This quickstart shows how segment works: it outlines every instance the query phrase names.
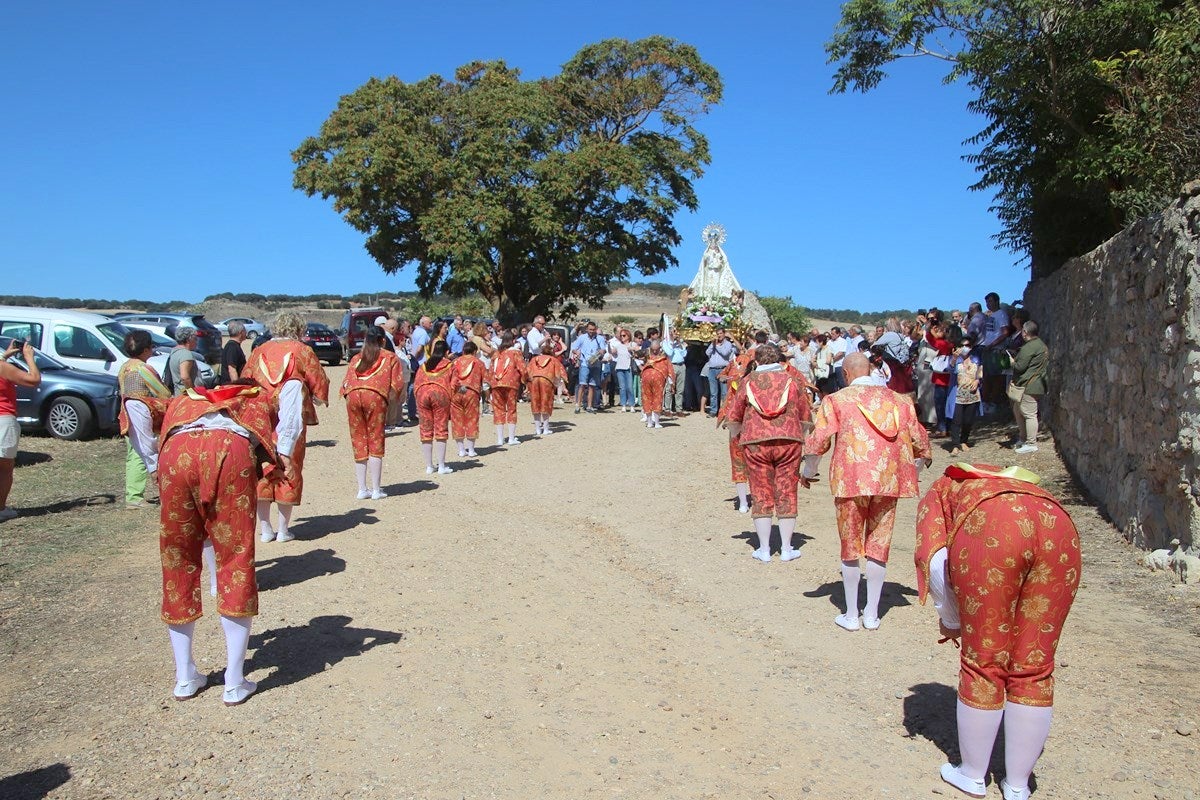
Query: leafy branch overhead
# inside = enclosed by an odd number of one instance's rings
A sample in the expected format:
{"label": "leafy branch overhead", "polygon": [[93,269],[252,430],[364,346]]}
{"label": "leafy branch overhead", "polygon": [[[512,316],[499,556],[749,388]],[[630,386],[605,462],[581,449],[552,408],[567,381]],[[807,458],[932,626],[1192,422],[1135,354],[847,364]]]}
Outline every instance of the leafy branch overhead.
{"label": "leafy branch overhead", "polygon": [[451,81],[435,75],[411,84],[394,77],[371,80],[341,100],[316,137],[307,138],[293,154],[295,188],[330,200],[349,225],[366,235],[366,249],[387,273],[414,266],[422,293],[477,291],[503,320],[534,316],[562,303],[568,315],[578,311],[575,300],[600,308],[612,281],[659,272],[677,263],[670,250],[681,241],[672,221],[676,212],[698,206],[693,184],[710,160],[707,141],[693,123],[721,98],[721,78],[690,46],[657,35],[633,42],[613,38],[584,48],[553,77],[529,81],[502,62],[477,62],[460,67]]}
{"label": "leafy branch overhead", "polygon": [[869,91],[886,78],[886,68],[904,57],[933,57],[948,63],[946,82],[964,79],[977,94],[967,107],[985,119],[985,127],[966,143],[980,149],[965,157],[981,175],[971,189],[992,191],[1001,228],[997,243],[1030,259],[1035,277],[1050,273],[1071,257],[1085,253],[1116,233],[1124,224],[1171,201],[1182,182],[1200,175],[1200,147],[1195,146],[1200,63],[1197,57],[1197,3],[1174,0],[852,0],[843,6],[842,17],[826,47],[834,71],[832,92]]}

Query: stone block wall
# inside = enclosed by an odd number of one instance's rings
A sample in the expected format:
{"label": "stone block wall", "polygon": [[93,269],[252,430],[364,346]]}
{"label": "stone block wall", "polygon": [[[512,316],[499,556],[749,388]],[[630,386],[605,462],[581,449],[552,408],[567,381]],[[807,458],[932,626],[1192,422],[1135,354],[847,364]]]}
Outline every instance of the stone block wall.
{"label": "stone block wall", "polygon": [[1074,259],[1053,275],[1029,284],[1024,301],[1052,353],[1051,381],[1043,412],[1065,461],[1127,538],[1143,548],[1159,548],[1178,537],[1186,547],[1200,544],[1200,263],[1200,180],[1185,186],[1178,201],[1156,216],[1140,220],[1081,259]]}

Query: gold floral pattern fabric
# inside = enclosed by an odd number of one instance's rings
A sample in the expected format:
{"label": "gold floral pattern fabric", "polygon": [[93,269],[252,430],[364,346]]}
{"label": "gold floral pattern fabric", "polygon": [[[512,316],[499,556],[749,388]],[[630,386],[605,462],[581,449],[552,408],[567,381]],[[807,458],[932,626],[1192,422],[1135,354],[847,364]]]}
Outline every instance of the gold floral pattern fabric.
{"label": "gold floral pattern fabric", "polygon": [[349,392],[346,403],[353,456],[356,462],[364,462],[370,457],[383,458],[385,453],[385,430],[388,402],[382,395],[374,391],[358,390]]}
{"label": "gold floral pattern fabric", "polygon": [[918,509],[916,560],[922,596],[927,582],[929,558],[941,547],[948,548],[947,574],[959,606],[962,623],[959,696],[966,705],[983,709],[999,709],[1006,701],[1031,706],[1053,705],[1055,652],[1079,585],[1081,570],[1080,540],[1070,516],[1049,493],[1028,483],[999,477],[956,480],[944,476],[934,483]]}
{"label": "gold floral pattern fabric", "polygon": [[841,560],[850,561],[865,557],[885,565],[888,561],[894,528],[897,505],[897,498],[880,496],[876,497],[860,497],[834,498],[839,537],[841,542]]}
{"label": "gold floral pattern fabric", "polygon": [[[482,389],[487,369],[483,362],[474,355],[465,355],[455,359],[453,367],[452,391],[450,417],[450,427],[456,440],[477,439],[479,434],[480,408]],[[460,391],[463,387],[467,391]]]}
{"label": "gold floral pattern fabric", "polygon": [[830,469],[830,486],[834,497],[915,497],[918,493],[918,477],[914,459],[931,457],[931,450],[927,432],[918,422],[910,400],[882,386],[852,385],[824,398],[816,417],[814,430],[807,437],[805,450],[807,454],[824,454],[833,446]]}
{"label": "gold floral pattern fabric", "polygon": [[811,419],[811,407],[802,380],[798,381],[784,370],[752,372],[743,379],[727,402],[729,406],[727,417],[729,421],[743,423],[739,440],[742,445],[778,441],[804,442],[804,424]]}
{"label": "gold floral pattern fabric", "polygon": [[531,413],[551,415],[553,411],[553,401],[554,393],[560,381],[565,384],[567,375],[560,359],[546,355],[536,355],[528,362],[527,371]]}
{"label": "gold floral pattern fabric", "polygon": [[770,442],[748,444],[743,447],[748,481],[753,498],[752,515],[756,517],[796,518],[797,514],[797,494],[801,461],[803,453],[801,443],[795,441],[778,440]]}
{"label": "gold floral pattern fabric", "polygon": [[674,370],[667,356],[647,356],[641,373],[642,393],[642,404],[644,413],[662,413],[664,406],[664,393],[667,382],[674,379]]}
{"label": "gold floral pattern fabric", "polygon": [[437,441],[443,442],[448,440],[450,419],[452,386],[454,378],[452,361],[444,360],[433,370],[427,369],[428,361],[420,367],[414,380],[414,392],[418,413],[420,441],[426,443]]}
{"label": "gold floral pattern fabric", "polygon": [[202,616],[201,583],[202,546],[206,537],[212,540],[217,564],[218,612],[225,616],[253,616],[259,611],[254,561],[256,463],[248,439],[224,430],[189,430],[170,436],[161,448],[159,464],[161,503],[160,551],[162,570],[162,620],[169,624],[185,624]]}

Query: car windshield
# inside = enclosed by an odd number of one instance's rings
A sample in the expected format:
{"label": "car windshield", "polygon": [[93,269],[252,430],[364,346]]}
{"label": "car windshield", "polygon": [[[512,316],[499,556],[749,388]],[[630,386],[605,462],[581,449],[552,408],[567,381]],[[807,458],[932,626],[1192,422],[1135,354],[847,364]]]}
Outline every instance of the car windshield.
{"label": "car windshield", "polygon": [[322,324],[309,323],[307,326],[307,332],[310,334],[330,334],[333,332],[328,327]]}
{"label": "car windshield", "polygon": [[107,323],[103,323],[96,326],[100,333],[116,347],[117,351],[123,353],[124,342],[125,336],[131,331],[118,321]]}
{"label": "car windshield", "polygon": [[[40,371],[53,371],[70,369],[68,366],[34,348],[35,360]],[[10,358],[9,362],[24,368],[24,359],[22,355],[18,353]],[[13,340],[8,337],[0,337],[0,351],[5,351],[10,345]]]}

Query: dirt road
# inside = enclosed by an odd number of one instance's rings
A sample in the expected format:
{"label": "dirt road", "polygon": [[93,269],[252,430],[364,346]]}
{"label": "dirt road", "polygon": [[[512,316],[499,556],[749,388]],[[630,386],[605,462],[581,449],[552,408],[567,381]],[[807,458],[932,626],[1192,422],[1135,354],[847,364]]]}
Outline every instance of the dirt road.
{"label": "dirt road", "polygon": [[[916,501],[902,502],[880,631],[847,633],[832,624],[841,596],[832,501],[824,483],[801,496],[803,558],[788,564],[754,562],[751,519],[734,512],[723,438],[698,414],[651,433],[631,414],[576,415],[558,411],[557,434],[461,463],[454,475],[427,479],[412,430],[388,438],[384,501],[356,501],[344,412],[337,400],[310,434],[305,503],[295,514],[295,543],[259,545],[262,614],[255,622],[247,673],[261,689],[245,706],[227,710],[215,688],[184,704],[170,700],[173,672],[165,630],[157,617],[159,582],[155,514],[83,507],[4,524],[4,547],[58,520],[127,526],[117,553],[90,546],[18,574],[0,589],[0,797],[103,798],[207,797],[230,798],[817,798],[958,796],[937,778],[937,768],[956,748],[953,716],[957,652],[936,642],[935,613],[916,604],[911,532]],[[1200,691],[1196,681],[1198,591],[1136,568],[1132,553],[1092,507],[1075,496],[1058,460],[1044,447],[1032,462],[1069,501],[1086,546],[1084,584],[1061,646],[1055,726],[1037,774],[1037,798],[1195,798]],[[225,651],[213,613],[197,626],[197,663],[219,682]],[[1007,452],[985,442],[976,458],[997,461]],[[36,478],[37,464],[18,471],[18,482]],[[520,406],[522,434],[531,430],[527,406]],[[950,460],[939,452],[934,474]]]}

